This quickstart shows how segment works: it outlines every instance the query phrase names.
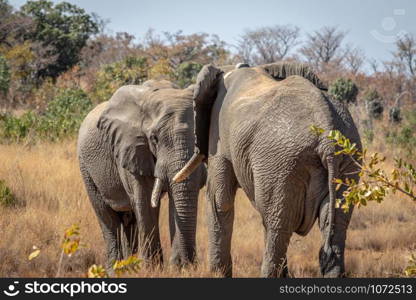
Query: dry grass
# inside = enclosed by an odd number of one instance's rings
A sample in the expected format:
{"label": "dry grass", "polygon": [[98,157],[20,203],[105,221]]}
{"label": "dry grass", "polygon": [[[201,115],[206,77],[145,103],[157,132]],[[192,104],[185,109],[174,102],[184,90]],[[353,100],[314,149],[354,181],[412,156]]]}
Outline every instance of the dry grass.
{"label": "dry grass", "polygon": [[[60,244],[64,230],[72,224],[77,223],[81,226],[82,242],[87,245],[72,257],[64,260],[63,276],[84,276],[89,266],[95,263],[100,264],[104,263],[104,246],[99,227],[88,200],[79,174],[74,140],[58,144],[44,143],[29,147],[18,145],[0,145],[0,179],[4,179],[22,205],[16,208],[0,208],[0,277],[50,277],[56,274],[60,250]],[[375,204],[363,209],[357,209],[354,214],[347,241],[346,266],[349,275],[355,277],[377,277],[402,276],[410,253],[416,251],[416,218],[416,206],[408,200],[396,197],[387,200],[381,205]],[[234,276],[239,277],[255,277],[259,275],[263,245],[263,232],[260,217],[240,190],[236,200],[236,217],[233,244]],[[307,237],[293,236],[289,250],[289,266],[292,276],[301,277],[311,277],[320,276],[317,258],[321,240],[319,230],[315,227]],[[216,276],[209,272],[206,261],[207,247],[207,233],[204,210],[205,204],[203,193],[201,193],[198,225],[197,242],[199,264],[197,268],[180,271],[169,267],[159,270],[143,269],[138,276],[146,277],[205,277]],[[162,202],[161,225],[163,249],[167,258],[169,254],[169,244],[167,220],[167,202],[165,198]],[[42,252],[36,259],[28,261],[28,256],[35,244]]]}

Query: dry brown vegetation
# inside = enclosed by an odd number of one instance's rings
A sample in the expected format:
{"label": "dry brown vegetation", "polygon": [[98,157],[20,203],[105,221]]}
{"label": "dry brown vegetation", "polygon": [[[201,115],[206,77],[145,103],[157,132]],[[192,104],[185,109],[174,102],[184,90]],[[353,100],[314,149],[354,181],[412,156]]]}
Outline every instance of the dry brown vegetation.
{"label": "dry brown vegetation", "polygon": [[[387,169],[392,167],[392,160],[396,155],[415,165],[416,131],[416,67],[414,58],[416,51],[416,36],[408,34],[397,38],[394,52],[382,62],[374,59],[353,44],[346,44],[344,39],[348,33],[337,27],[325,26],[317,30],[303,29],[291,24],[260,27],[246,30],[237,40],[237,45],[228,45],[217,36],[204,33],[185,34],[181,31],[159,33],[151,29],[143,36],[134,36],[126,32],[109,34],[100,18],[84,15],[88,26],[72,26],[73,22],[79,25],[79,17],[72,18],[65,11],[45,10],[46,16],[39,18],[28,10],[54,5],[49,1],[31,1],[26,8],[14,8],[6,1],[0,0],[0,178],[16,197],[18,204],[12,207],[3,207],[0,194],[0,277],[54,277],[57,273],[64,231],[73,224],[80,224],[83,247],[70,258],[64,257],[61,276],[85,276],[90,265],[104,263],[104,245],[99,226],[86,194],[78,168],[75,137],[81,121],[92,105],[109,99],[116,89],[127,84],[139,84],[148,79],[168,79],[183,88],[194,82],[199,71],[206,62],[222,65],[246,62],[252,65],[271,63],[277,60],[302,62],[311,65],[322,81],[331,86],[339,79],[351,79],[358,91],[357,99],[340,99],[352,103],[350,107],[363,141],[374,151],[388,157]],[[381,204],[375,203],[355,211],[348,235],[346,255],[346,267],[349,277],[402,277],[411,252],[416,254],[416,204],[397,195],[388,198]],[[240,190],[236,198],[236,216],[233,239],[234,277],[255,277],[259,275],[263,246],[263,230],[260,217]],[[293,236],[288,254],[290,274],[296,277],[319,277],[318,255],[321,239],[319,230],[315,227],[306,237]],[[197,237],[198,267],[179,271],[168,266],[161,270],[142,269],[137,276],[150,277],[208,277],[217,275],[209,272],[207,262],[207,229],[205,223],[205,190],[200,195],[199,217]],[[165,259],[170,256],[166,199],[163,199],[160,219]],[[32,260],[27,260],[34,246],[40,248],[40,255]],[[365,96],[369,92],[376,92],[378,97],[370,100]],[[80,36],[76,44],[67,39],[71,36]],[[381,107],[384,111],[383,116],[374,115]],[[396,111],[396,117],[389,121],[389,114]],[[84,32],[68,31],[70,27]],[[50,30],[37,31],[43,28],[54,28]],[[57,61],[58,55],[65,59]],[[49,42],[60,40],[59,44]]]}
{"label": "dry brown vegetation", "polygon": [[[0,145],[0,155],[1,159],[0,178],[4,179],[19,201],[19,206],[8,208],[0,207],[0,277],[54,277],[56,273],[61,250],[60,244],[64,230],[74,223],[80,224],[83,247],[73,257],[65,258],[61,276],[85,276],[89,265],[104,263],[104,245],[96,218],[86,195],[78,169],[76,154],[76,142],[71,140],[61,143],[41,143],[34,145]],[[346,267],[349,277],[395,277],[402,276],[410,254],[416,251],[416,233],[413,229],[416,225],[416,206],[408,200],[397,197],[387,199],[381,204],[372,204],[368,207],[356,209],[348,235],[346,255]],[[236,215],[232,252],[234,263],[234,277],[258,277],[262,257],[263,241],[263,232],[259,215],[251,205],[241,190],[236,197]],[[316,227],[305,237],[293,235],[288,255],[290,274],[296,277],[313,277],[320,276],[317,256],[321,240],[319,231]],[[203,190],[200,195],[200,202],[197,241],[198,258],[199,264],[197,268],[178,271],[167,266],[163,271],[143,268],[138,275],[145,277],[210,277],[216,275],[210,273],[207,266],[207,229],[205,223],[205,199]],[[167,199],[163,199],[160,222],[162,240],[165,257],[170,255],[167,218]],[[34,245],[41,249],[40,255],[29,262],[28,258]]]}

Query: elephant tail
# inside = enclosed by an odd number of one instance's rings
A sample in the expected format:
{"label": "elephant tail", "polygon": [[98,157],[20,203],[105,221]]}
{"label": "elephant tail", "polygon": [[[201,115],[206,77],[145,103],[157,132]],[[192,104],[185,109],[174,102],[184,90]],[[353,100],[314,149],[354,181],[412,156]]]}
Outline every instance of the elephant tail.
{"label": "elephant tail", "polygon": [[335,219],[336,199],[336,187],[334,181],[334,179],[338,177],[338,169],[335,157],[333,152],[326,157],[326,162],[328,173],[328,188],[329,194],[328,219],[327,217],[328,223],[328,234],[324,245],[324,249],[326,253],[332,252],[331,247],[332,238],[334,234]]}

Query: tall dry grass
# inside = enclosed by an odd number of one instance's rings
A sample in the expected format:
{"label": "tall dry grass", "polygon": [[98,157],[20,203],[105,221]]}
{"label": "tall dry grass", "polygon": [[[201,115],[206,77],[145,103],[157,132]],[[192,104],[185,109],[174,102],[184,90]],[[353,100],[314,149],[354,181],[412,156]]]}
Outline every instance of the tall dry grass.
{"label": "tall dry grass", "polygon": [[[19,206],[12,208],[0,207],[0,277],[48,277],[55,276],[61,251],[60,244],[64,230],[74,223],[80,224],[83,247],[71,258],[65,258],[61,272],[61,276],[84,276],[90,264],[104,264],[104,245],[96,218],[87,198],[78,169],[75,140],[59,144],[42,143],[30,146],[18,145],[0,145],[0,179],[4,179],[19,201]],[[416,205],[398,197],[388,198],[382,205],[374,204],[355,211],[348,236],[346,255],[346,266],[349,276],[358,277],[375,277],[402,276],[410,253],[416,251]],[[263,246],[263,231],[259,215],[252,207],[242,191],[238,191],[236,199],[236,216],[232,252],[234,264],[234,277],[255,277],[259,275]],[[319,231],[315,226],[307,237],[293,236],[289,249],[288,258],[291,275],[297,277],[312,277],[319,276],[318,255],[321,239]],[[162,270],[142,269],[138,276],[149,277],[205,277],[216,276],[209,272],[207,264],[207,231],[205,219],[205,199],[203,191],[200,195],[197,236],[198,266],[180,271],[167,266]],[[169,242],[166,199],[162,199],[161,213],[161,236],[165,257],[169,256]],[[32,251],[34,245],[42,250],[37,258],[29,261],[28,256]]]}

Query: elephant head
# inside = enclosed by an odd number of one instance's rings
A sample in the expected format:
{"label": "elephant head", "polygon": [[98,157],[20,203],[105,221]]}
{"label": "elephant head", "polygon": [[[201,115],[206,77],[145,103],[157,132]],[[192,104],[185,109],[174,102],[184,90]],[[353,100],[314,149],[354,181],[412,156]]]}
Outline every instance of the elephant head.
{"label": "elephant head", "polygon": [[[205,160],[208,154],[208,141],[210,124],[211,110],[219,92],[224,85],[224,81],[233,70],[250,67],[246,64],[238,64],[232,69],[228,66],[219,68],[210,64],[204,66],[197,76],[193,97],[194,102],[195,140],[194,154],[191,159],[180,172],[175,175],[174,179],[177,183],[185,179],[199,166],[201,162]],[[305,64],[296,63],[278,62],[259,66],[254,68],[259,72],[263,72],[276,80],[282,80],[292,75],[296,75],[301,76],[307,79],[320,89],[326,91],[327,89],[314,72]]]}
{"label": "elephant head", "polygon": [[104,136],[108,139],[117,166],[126,170],[139,181],[142,175],[155,178],[151,198],[146,200],[151,202],[153,207],[158,207],[163,190],[168,192],[173,219],[170,224],[173,251],[177,251],[176,259],[183,263],[191,262],[195,255],[195,240],[197,209],[197,199],[199,190],[205,182],[205,171],[202,167],[195,175],[180,183],[173,182],[172,178],[185,164],[191,158],[194,141],[193,114],[192,105],[192,89],[179,90],[166,81],[149,81],[140,86],[128,86],[120,88],[109,101],[98,122],[98,128],[104,132]]}

